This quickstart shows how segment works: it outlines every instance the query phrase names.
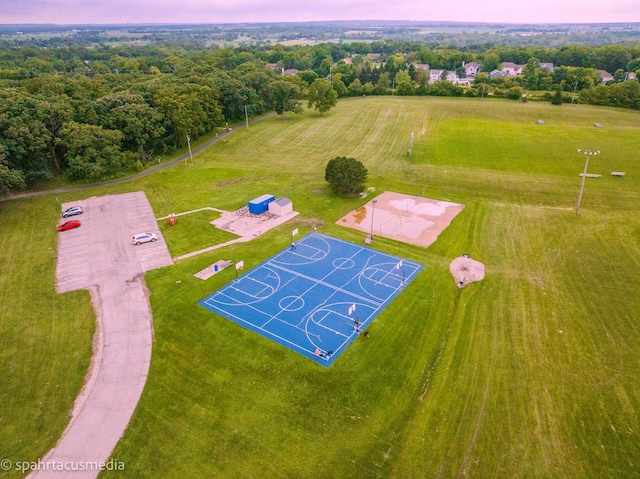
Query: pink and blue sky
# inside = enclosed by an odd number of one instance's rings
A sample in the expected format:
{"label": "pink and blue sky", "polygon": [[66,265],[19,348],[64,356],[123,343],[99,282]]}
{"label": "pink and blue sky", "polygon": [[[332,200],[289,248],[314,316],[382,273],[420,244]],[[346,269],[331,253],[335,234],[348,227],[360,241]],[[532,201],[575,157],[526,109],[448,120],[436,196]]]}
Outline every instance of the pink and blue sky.
{"label": "pink and blue sky", "polygon": [[527,23],[585,23],[640,22],[640,0],[400,0],[142,0],[0,0],[0,24],[19,23],[97,24],[120,23],[229,23],[252,22],[288,22],[334,20],[404,20]]}

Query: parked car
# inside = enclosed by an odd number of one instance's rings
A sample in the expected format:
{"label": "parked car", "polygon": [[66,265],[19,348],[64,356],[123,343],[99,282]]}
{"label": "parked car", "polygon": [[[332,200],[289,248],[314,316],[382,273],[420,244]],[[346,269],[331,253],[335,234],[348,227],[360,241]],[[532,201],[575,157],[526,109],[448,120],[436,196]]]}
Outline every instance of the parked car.
{"label": "parked car", "polygon": [[151,242],[155,242],[158,239],[156,234],[154,233],[147,232],[145,233],[138,234],[134,236],[133,237],[133,244],[135,245],[139,245],[143,243]]}
{"label": "parked car", "polygon": [[58,231],[64,231],[80,227],[82,223],[78,220],[70,220],[58,226]]}
{"label": "parked car", "polygon": [[83,208],[80,206],[74,206],[69,208],[68,208],[62,212],[62,217],[64,218],[81,214],[83,213]]}

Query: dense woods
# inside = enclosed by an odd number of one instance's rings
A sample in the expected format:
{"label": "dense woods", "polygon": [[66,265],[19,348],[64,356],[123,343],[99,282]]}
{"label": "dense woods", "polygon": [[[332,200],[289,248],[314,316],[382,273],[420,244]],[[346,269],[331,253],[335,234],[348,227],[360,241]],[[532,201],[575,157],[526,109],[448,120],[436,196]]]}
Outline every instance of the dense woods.
{"label": "dense woods", "polygon": [[[640,45],[568,45],[554,47],[495,45],[455,46],[391,40],[370,42],[325,43],[308,46],[275,45],[226,48],[161,44],[105,46],[0,46],[0,193],[34,184],[64,173],[70,180],[91,181],[114,177],[143,169],[157,158],[186,146],[188,134],[192,140],[215,131],[218,127],[269,111],[301,113],[303,100],[322,114],[334,106],[336,97],[371,95],[424,95],[520,98],[549,101],[557,99],[628,108],[640,109],[640,86],[637,81],[628,81],[628,72],[640,72]],[[468,89],[444,80],[430,81],[429,72],[415,66],[426,64],[431,68],[454,73],[468,62],[477,62],[481,69]],[[525,65],[521,75],[492,78],[487,74],[507,61]],[[604,85],[598,70],[610,71],[614,78]],[[555,64],[554,70],[539,66],[542,61]]]}

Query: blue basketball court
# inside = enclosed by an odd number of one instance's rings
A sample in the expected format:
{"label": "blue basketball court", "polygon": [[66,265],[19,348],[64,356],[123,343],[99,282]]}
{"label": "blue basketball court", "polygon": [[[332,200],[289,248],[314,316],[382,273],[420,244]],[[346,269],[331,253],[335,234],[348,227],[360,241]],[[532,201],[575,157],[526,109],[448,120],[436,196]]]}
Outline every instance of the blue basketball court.
{"label": "blue basketball court", "polygon": [[316,233],[310,233],[295,243],[295,247],[287,248],[202,300],[198,304],[301,354],[325,366],[329,366],[334,360],[416,276],[423,265],[375,251],[368,248]]}

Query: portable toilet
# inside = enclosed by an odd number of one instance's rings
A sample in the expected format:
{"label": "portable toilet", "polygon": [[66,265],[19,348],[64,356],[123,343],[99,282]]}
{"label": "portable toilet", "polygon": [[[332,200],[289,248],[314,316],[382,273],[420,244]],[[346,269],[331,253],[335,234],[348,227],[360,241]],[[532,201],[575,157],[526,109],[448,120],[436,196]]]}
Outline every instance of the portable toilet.
{"label": "portable toilet", "polygon": [[268,208],[270,202],[274,201],[275,197],[269,194],[266,194],[252,200],[248,203],[249,213],[257,215],[266,212]]}
{"label": "portable toilet", "polygon": [[275,200],[268,204],[268,212],[276,216],[283,216],[293,211],[292,201],[286,197],[282,197]]}

